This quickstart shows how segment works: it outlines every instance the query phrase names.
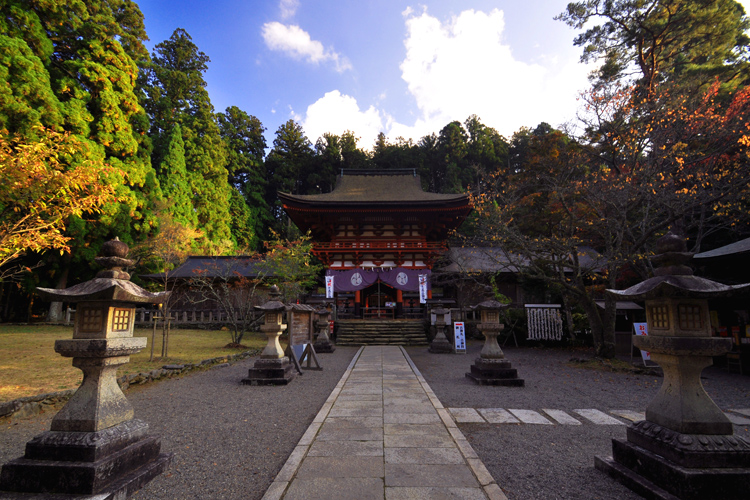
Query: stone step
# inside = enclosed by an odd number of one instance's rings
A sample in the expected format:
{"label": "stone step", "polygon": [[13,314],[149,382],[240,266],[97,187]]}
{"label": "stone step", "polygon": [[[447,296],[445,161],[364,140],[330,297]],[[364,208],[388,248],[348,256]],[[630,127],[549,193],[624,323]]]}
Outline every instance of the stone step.
{"label": "stone step", "polygon": [[337,323],[336,343],[340,345],[427,345],[423,322],[418,320],[395,320],[391,321],[385,320],[342,320]]}

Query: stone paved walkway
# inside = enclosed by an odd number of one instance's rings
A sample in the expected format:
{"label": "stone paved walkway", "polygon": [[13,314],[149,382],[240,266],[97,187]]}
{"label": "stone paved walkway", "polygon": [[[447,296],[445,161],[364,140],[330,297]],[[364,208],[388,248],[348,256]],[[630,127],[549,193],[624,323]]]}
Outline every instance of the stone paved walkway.
{"label": "stone paved walkway", "polygon": [[475,499],[508,500],[456,425],[448,410],[444,408],[403,349],[396,346],[368,346],[360,350],[264,496],[262,500],[315,500],[385,499],[389,500],[450,499]]}

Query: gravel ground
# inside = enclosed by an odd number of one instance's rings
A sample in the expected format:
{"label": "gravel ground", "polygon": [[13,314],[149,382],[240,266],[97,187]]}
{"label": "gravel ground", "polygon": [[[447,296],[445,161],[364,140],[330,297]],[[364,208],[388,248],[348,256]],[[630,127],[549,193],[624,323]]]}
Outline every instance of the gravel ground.
{"label": "gravel ground", "polygon": [[[130,389],[126,393],[135,408],[136,417],[149,423],[152,433],[162,436],[162,450],[176,453],[172,468],[135,495],[133,499],[260,499],[345,370],[357,349],[339,346],[334,354],[319,354],[324,371],[307,371],[286,387],[241,386],[240,382],[256,359],[250,358],[232,365]],[[478,386],[463,376],[478,355],[482,343],[470,340],[467,355],[430,355],[424,346],[406,349],[445,407],[542,409],[547,408],[566,410],[594,408],[604,411],[619,409],[643,411],[661,384],[661,377],[603,372],[566,365],[570,357],[585,357],[586,353],[563,349],[505,348],[506,354],[527,384],[524,388]],[[593,468],[594,455],[611,455],[611,437],[625,437],[625,427],[587,424],[578,426],[542,425],[460,424],[460,427],[510,500],[599,499],[636,500],[641,498]],[[48,429],[53,411],[32,417],[13,420],[0,420],[0,464],[22,455],[26,441]],[[722,409],[750,407],[750,379],[709,367],[704,373],[703,385]],[[750,439],[749,426],[735,426],[735,432]]]}
{"label": "gravel ground", "polygon": [[[152,481],[131,498],[140,500],[235,499],[249,500],[260,499],[341,377],[357,350],[352,347],[338,347],[333,354],[318,354],[323,371],[305,370],[288,385],[272,387],[243,385],[239,382],[246,377],[256,358],[250,358],[234,364],[130,389],[125,393],[135,409],[135,415],[149,424],[151,433],[162,437],[162,452],[176,453],[171,469]],[[49,429],[53,411],[38,416],[0,423],[0,464],[23,455],[25,443],[34,436]]]}
{"label": "gravel ground", "polygon": [[[662,377],[606,372],[567,365],[572,357],[588,357],[589,353],[564,349],[522,348],[504,348],[504,352],[525,382],[524,388],[479,386],[464,376],[481,351],[481,342],[473,341],[468,344],[467,355],[431,355],[423,348],[407,348],[408,353],[444,406],[449,407],[524,409],[539,411],[543,409],[561,409],[574,416],[571,410],[594,408],[606,412],[613,410],[627,410],[643,412],[662,384]],[[584,424],[579,426],[511,424],[459,424],[460,428],[510,500],[588,500],[599,499],[636,500],[642,498],[594,468],[594,456],[611,456],[611,438],[626,438],[625,426]],[[702,381],[708,393],[723,410],[750,407],[750,378],[712,367],[704,371]],[[750,440],[750,426],[735,426],[735,433]]]}

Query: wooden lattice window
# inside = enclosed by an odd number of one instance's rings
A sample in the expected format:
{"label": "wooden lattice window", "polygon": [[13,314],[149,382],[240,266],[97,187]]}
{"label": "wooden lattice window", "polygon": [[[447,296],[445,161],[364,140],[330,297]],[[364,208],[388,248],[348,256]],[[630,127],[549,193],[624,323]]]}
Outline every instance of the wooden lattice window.
{"label": "wooden lattice window", "polygon": [[684,330],[701,330],[703,326],[701,311],[701,307],[696,305],[688,304],[679,304],[678,309],[679,327]]}
{"label": "wooden lattice window", "polygon": [[96,333],[101,332],[103,328],[104,316],[102,309],[83,309],[79,326],[82,333]]}
{"label": "wooden lattice window", "polygon": [[130,323],[130,316],[131,310],[129,309],[116,308],[114,311],[113,320],[113,331],[121,332],[122,331],[128,331]]}
{"label": "wooden lattice window", "polygon": [[665,305],[660,305],[656,306],[651,306],[651,317],[653,325],[650,325],[655,329],[669,329],[670,325],[669,316],[669,307]]}

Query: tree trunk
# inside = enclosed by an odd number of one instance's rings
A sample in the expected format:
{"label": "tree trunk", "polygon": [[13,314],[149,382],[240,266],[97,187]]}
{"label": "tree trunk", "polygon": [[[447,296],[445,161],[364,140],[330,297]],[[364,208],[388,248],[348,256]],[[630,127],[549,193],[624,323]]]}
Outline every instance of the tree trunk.
{"label": "tree trunk", "polygon": [[[63,304],[64,303],[55,301],[56,302],[51,302],[48,313],[47,321],[51,323],[61,323],[64,321]],[[56,289],[60,290],[66,288],[70,267],[70,256],[66,253],[62,264],[62,268],[56,284]]]}
{"label": "tree trunk", "polygon": [[570,300],[566,298],[565,294],[562,294],[562,301],[563,309],[565,316],[566,323],[571,340],[576,340],[574,328],[575,328],[570,304]]}
{"label": "tree trunk", "polygon": [[587,314],[592,332],[596,354],[597,356],[610,359],[615,357],[614,314],[615,300],[608,297],[605,300],[605,309],[602,311],[596,304],[593,299],[589,299],[583,300],[581,304]]}

